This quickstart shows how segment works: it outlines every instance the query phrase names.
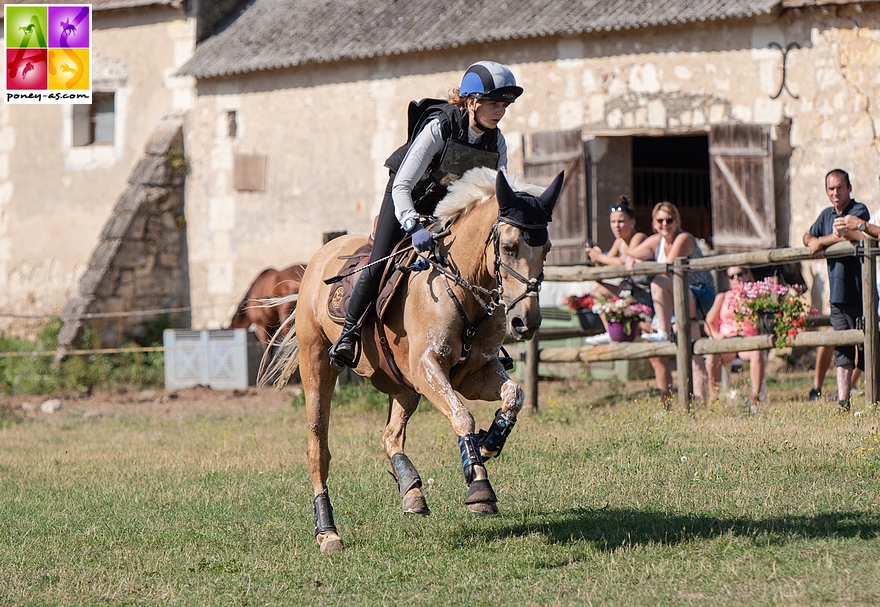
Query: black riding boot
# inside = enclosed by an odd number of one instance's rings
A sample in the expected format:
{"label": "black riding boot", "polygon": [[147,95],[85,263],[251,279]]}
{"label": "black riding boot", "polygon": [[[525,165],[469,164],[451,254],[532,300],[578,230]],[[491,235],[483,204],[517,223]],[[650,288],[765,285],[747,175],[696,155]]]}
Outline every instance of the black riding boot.
{"label": "black riding boot", "polygon": [[356,366],[359,355],[360,327],[358,323],[374,299],[378,285],[379,277],[373,277],[369,269],[362,271],[353,289],[347,308],[342,333],[339,338],[329,350],[330,361],[333,368],[339,370]]}

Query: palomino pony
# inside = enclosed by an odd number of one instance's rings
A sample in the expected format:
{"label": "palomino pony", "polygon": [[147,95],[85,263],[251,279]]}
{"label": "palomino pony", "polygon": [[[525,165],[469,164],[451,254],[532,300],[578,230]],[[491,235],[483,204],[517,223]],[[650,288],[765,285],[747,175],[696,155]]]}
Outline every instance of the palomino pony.
{"label": "palomino pony", "polygon": [[[496,496],[489,482],[483,458],[499,455],[525,399],[522,389],[510,379],[497,356],[506,333],[518,340],[530,339],[541,323],[538,295],[543,277],[544,260],[551,247],[546,229],[564,179],[561,172],[547,189],[516,183],[517,194],[502,173],[487,169],[473,169],[456,182],[434,213],[448,231],[448,235],[435,238],[437,254],[426,270],[410,273],[387,304],[381,321],[369,312],[362,331],[362,350],[355,371],[390,396],[390,410],[381,443],[391,464],[405,513],[430,514],[416,469],[404,452],[407,424],[423,395],[445,415],[458,438],[467,490],[464,502],[470,512],[497,514]],[[324,279],[339,274],[345,259],[366,242],[364,237],[351,235],[333,240],[317,252],[307,266],[294,316],[296,329],[287,334],[274,361],[285,368],[276,385],[284,385],[288,376],[299,364],[310,430],[307,451],[310,477],[314,491],[315,532],[322,554],[342,550],[343,544],[333,518],[327,483],[331,457],[328,439],[331,400],[338,371],[332,370],[327,350],[342,330],[328,315],[328,299],[335,286],[325,284]],[[490,429],[475,436],[475,420],[459,396],[471,400],[502,401]],[[377,340],[376,322],[382,322],[384,334]],[[265,375],[272,376],[277,370],[271,367]]]}
{"label": "palomino pony", "polygon": [[305,269],[305,265],[297,264],[280,270],[269,268],[262,271],[250,286],[247,293],[239,304],[231,322],[231,328],[247,328],[253,325],[257,336],[264,346],[268,346],[271,336],[275,334],[296,307],[296,299],[289,297],[298,294]]}

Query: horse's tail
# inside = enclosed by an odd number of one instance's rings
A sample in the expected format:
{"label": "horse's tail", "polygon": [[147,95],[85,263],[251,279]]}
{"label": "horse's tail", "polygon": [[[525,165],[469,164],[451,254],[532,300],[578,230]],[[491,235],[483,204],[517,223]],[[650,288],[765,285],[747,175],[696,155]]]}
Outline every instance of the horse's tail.
{"label": "horse's tail", "polygon": [[[299,350],[295,327],[296,308],[294,309],[272,336],[262,357],[258,373],[257,386],[262,387],[273,381],[276,390],[281,390],[288,382],[299,365]],[[296,295],[282,298],[288,300],[292,297],[295,301]]]}

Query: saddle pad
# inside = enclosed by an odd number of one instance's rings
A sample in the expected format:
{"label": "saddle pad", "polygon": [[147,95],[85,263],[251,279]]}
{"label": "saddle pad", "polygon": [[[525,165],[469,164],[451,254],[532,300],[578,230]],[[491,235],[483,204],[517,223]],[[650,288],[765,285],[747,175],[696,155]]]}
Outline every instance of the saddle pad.
{"label": "saddle pad", "polygon": [[[405,273],[399,269],[399,265],[408,266],[417,254],[413,251],[404,258],[392,257],[386,263],[380,285],[375,307],[376,314],[381,319],[389,302],[396,291]],[[340,281],[330,293],[328,300],[328,314],[333,321],[338,324],[343,324],[347,307],[354,287],[361,273],[356,272]],[[353,255],[340,257],[339,259],[347,260],[339,274],[348,274],[365,265],[368,261],[372,248],[372,241],[361,246]],[[407,238],[395,247],[395,251],[410,246],[410,239]]]}

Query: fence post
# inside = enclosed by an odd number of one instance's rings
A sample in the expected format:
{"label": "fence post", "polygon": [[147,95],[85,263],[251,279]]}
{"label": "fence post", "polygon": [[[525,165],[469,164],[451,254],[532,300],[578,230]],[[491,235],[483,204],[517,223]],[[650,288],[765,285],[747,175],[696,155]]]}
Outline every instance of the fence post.
{"label": "fence post", "polygon": [[683,258],[676,258],[673,262],[673,282],[674,310],[676,321],[677,347],[676,358],[678,385],[678,402],[683,409],[690,410],[691,400],[691,395],[693,391],[691,331],[690,320],[688,276],[689,272],[687,260]]}
{"label": "fence post", "polygon": [[865,339],[864,343],[865,365],[865,390],[866,402],[868,406],[880,401],[880,378],[878,372],[876,360],[877,355],[880,350],[880,330],[878,330],[877,314],[878,302],[876,265],[878,240],[867,236],[863,239],[864,251],[864,260],[862,266],[862,283],[863,309],[865,324]]}
{"label": "fence post", "polygon": [[538,335],[535,335],[532,339],[527,342],[526,355],[525,400],[530,406],[533,412],[538,412],[539,360],[540,356]]}

